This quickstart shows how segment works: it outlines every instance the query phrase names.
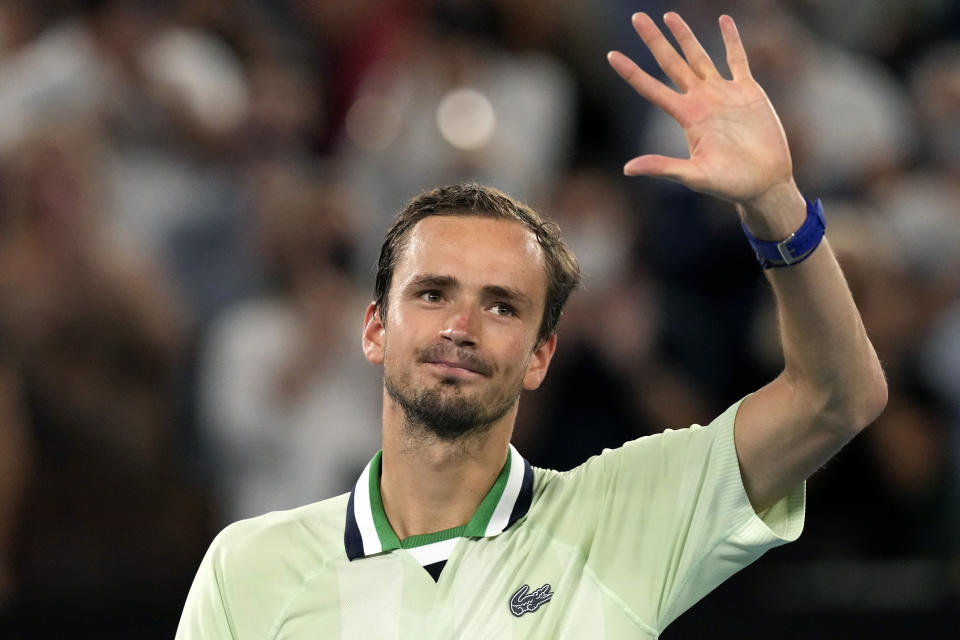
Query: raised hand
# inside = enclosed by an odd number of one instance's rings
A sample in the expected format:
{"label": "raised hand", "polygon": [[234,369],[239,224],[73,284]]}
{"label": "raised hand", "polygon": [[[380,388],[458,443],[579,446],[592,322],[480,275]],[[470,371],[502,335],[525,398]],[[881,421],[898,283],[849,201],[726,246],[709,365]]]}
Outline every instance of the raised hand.
{"label": "raised hand", "polygon": [[719,20],[732,80],[722,76],[689,27],[678,14],[671,12],[664,16],[665,23],[681,47],[682,57],[647,14],[637,13],[632,18],[634,28],[678,91],[655,79],[620,52],[609,52],[608,59],[613,69],[640,94],[674,118],[685,131],[691,157],[684,159],[648,154],[633,158],[624,167],[625,175],[646,175],[679,181],[692,189],[753,208],[763,200],[779,200],[785,191],[795,192],[790,155],[785,135],[778,117],[764,91],[752,77],[745,52],[733,19],[725,14]]}

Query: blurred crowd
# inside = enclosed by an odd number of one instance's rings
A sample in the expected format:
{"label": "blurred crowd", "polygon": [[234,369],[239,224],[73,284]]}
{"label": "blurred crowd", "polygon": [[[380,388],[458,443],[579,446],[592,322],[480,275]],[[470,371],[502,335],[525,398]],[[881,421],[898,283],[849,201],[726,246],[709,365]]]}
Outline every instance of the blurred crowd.
{"label": "blurred crowd", "polygon": [[101,637],[171,637],[193,573],[212,536],[230,521],[346,492],[379,444],[380,372],[363,360],[358,341],[379,245],[394,213],[420,190],[463,179],[493,184],[556,219],[580,260],[586,277],[560,324],[560,347],[543,389],[523,396],[515,443],[538,466],[567,469],[605,448],[666,428],[704,422],[775,375],[781,365],[772,297],[729,206],[671,184],[621,177],[621,164],[641,151],[685,155],[684,134],[670,119],[644,103],[606,67],[605,51],[619,48],[653,72],[656,67],[629,25],[631,12],[679,10],[723,67],[718,14],[737,19],[754,71],[785,123],[801,191],[825,202],[828,232],[889,377],[890,403],[880,419],[809,483],[807,532],[713,601],[763,592],[753,606],[772,611],[887,611],[878,584],[899,590],[887,609],[921,614],[948,609],[960,600],[960,9],[955,0],[633,0],[171,0],[0,0],[0,636],[28,638],[87,629]]}

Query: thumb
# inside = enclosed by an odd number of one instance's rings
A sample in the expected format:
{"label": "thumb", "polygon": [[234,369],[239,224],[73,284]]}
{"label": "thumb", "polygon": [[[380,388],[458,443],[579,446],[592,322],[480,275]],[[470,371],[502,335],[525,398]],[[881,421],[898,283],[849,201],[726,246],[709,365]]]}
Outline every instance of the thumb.
{"label": "thumb", "polygon": [[688,160],[652,154],[635,157],[624,165],[624,174],[628,176],[637,176],[644,175],[672,180],[691,186],[699,182],[700,173],[696,166]]}

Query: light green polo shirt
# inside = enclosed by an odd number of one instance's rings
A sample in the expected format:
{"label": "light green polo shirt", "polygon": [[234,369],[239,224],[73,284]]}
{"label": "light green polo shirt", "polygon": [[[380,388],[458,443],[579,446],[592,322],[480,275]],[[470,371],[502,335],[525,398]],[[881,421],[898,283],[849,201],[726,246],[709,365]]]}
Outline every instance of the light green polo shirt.
{"label": "light green polo shirt", "polygon": [[374,456],[351,493],[286,512],[276,512],[228,526],[211,544],[190,590],[177,633],[177,639],[452,639],[656,638],[666,625],[728,577],[774,546],[796,539],[802,531],[805,501],[803,484],[759,516],[751,508],[741,480],[732,434],[738,402],[707,426],[665,431],[606,451],[567,473],[532,468],[512,446],[501,474],[468,524],[444,532],[398,540],[384,515],[379,490],[380,455]]}

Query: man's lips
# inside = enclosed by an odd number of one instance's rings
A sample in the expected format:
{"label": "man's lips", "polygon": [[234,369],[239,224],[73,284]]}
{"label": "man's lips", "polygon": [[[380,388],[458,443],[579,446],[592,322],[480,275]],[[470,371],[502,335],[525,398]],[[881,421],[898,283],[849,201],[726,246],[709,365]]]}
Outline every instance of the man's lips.
{"label": "man's lips", "polygon": [[444,345],[432,345],[421,350],[418,356],[418,362],[431,365],[435,368],[450,374],[490,376],[492,372],[492,368],[486,361],[472,353],[465,353],[460,350],[452,349]]}
{"label": "man's lips", "polygon": [[451,370],[455,372],[465,372],[480,375],[486,375],[469,364],[454,361],[434,360],[428,360],[427,363],[441,368]]}

